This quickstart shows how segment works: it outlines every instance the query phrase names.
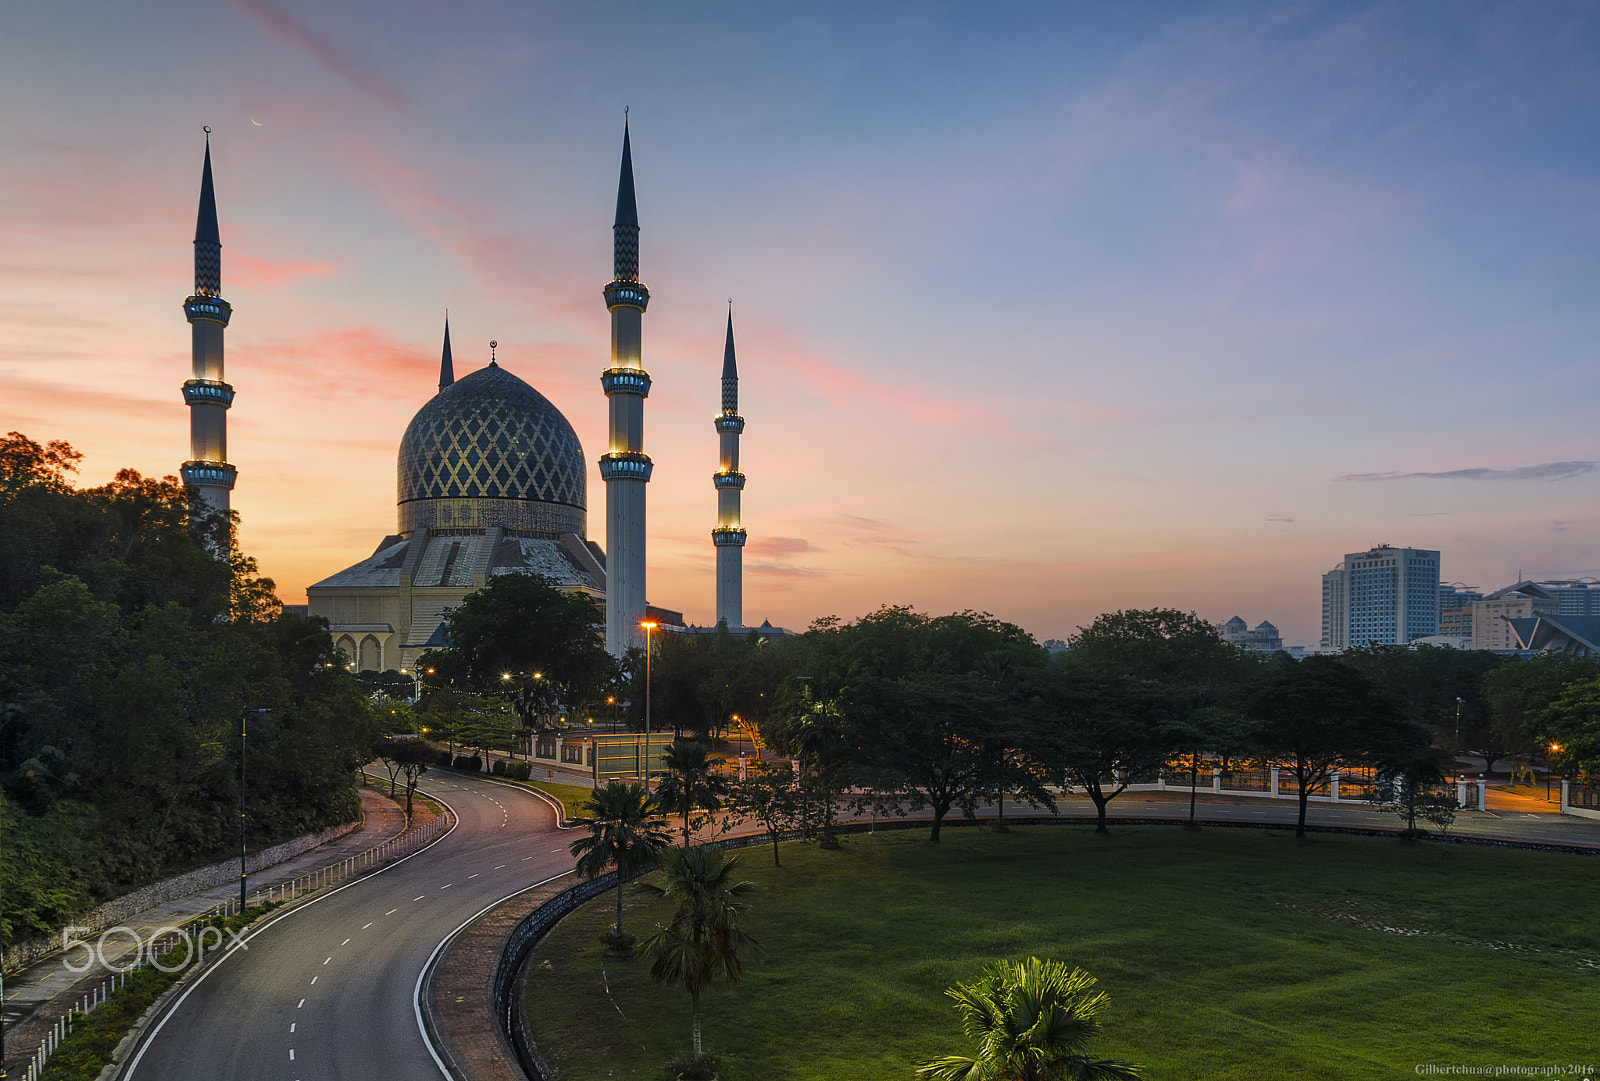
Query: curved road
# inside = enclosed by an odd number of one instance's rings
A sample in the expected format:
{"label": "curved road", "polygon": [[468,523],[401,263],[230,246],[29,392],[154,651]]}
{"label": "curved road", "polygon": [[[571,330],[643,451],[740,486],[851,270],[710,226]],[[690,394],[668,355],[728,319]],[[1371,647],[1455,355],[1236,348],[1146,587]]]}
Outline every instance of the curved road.
{"label": "curved road", "polygon": [[427,793],[449,804],[458,815],[458,825],[428,849],[273,917],[191,986],[145,1038],[123,1076],[136,1081],[355,1081],[438,1081],[445,1074],[421,1035],[415,1003],[419,977],[442,941],[481,911],[511,894],[571,869],[572,861],[550,805],[523,790],[450,773],[429,784]]}

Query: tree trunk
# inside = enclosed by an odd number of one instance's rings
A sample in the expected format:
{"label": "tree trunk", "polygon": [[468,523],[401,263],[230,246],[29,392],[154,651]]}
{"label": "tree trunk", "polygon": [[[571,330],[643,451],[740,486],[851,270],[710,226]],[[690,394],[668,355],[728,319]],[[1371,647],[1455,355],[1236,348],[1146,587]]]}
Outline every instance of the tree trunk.
{"label": "tree trunk", "polygon": [[934,843],[939,843],[942,821],[947,809],[934,804],[934,818],[931,831],[930,841]]}
{"label": "tree trunk", "polygon": [[1296,833],[1296,837],[1303,840],[1306,836],[1305,829],[1309,798],[1308,779],[1304,773],[1296,771],[1297,780],[1299,785],[1298,802],[1298,819]]}
{"label": "tree trunk", "polygon": [[777,830],[769,830],[772,842],[774,864],[775,868],[781,866],[779,859],[779,839]]}
{"label": "tree trunk", "polygon": [[1107,808],[1109,801],[1097,786],[1088,788],[1088,793],[1096,807],[1097,815],[1096,834],[1108,834],[1107,815]]}
{"label": "tree trunk", "polygon": [[693,1057],[698,1060],[703,1054],[701,1031],[701,1014],[698,1002],[698,996],[693,1001],[693,1019],[692,1023],[693,1039]]}

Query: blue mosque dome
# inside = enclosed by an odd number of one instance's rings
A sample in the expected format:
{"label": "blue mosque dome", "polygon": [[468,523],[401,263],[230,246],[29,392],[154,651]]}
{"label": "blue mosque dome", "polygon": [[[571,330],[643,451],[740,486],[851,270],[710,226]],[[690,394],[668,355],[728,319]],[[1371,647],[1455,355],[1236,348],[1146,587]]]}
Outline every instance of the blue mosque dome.
{"label": "blue mosque dome", "polygon": [[478,531],[499,527],[526,535],[574,533],[583,538],[586,528],[586,461],[576,433],[562,413],[534,388],[494,363],[446,384],[416,413],[401,441],[398,459],[399,528],[403,535],[421,529]]}

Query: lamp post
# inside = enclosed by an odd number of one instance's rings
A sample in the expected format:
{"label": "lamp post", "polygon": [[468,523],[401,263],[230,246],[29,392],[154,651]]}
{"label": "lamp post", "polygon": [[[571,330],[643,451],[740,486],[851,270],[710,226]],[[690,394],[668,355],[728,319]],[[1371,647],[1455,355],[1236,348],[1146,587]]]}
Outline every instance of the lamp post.
{"label": "lamp post", "polygon": [[247,878],[247,837],[246,792],[247,730],[247,719],[250,714],[265,714],[273,712],[269,709],[246,709],[241,715],[240,736],[240,787],[239,791],[240,849],[240,887],[239,910],[241,914],[246,906]]}
{"label": "lamp post", "polygon": [[[645,749],[647,762],[651,752],[651,678],[652,634],[658,624],[654,621],[646,619],[638,624],[646,632],[646,671],[645,724],[646,728],[645,741]],[[650,781],[648,768],[644,778],[646,790],[648,793]]]}

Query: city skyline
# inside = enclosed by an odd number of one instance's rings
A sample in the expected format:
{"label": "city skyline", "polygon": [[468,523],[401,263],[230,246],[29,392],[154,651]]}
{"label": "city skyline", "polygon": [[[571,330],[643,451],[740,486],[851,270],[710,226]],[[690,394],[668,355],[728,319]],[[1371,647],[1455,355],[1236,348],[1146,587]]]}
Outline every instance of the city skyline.
{"label": "city skyline", "polygon": [[1066,13],[1043,6],[1001,23],[957,7],[821,8],[783,16],[712,6],[636,15],[645,55],[612,55],[604,9],[536,15],[511,7],[342,9],[245,0],[135,13],[68,4],[0,12],[0,84],[20,107],[0,121],[0,198],[7,224],[0,372],[6,427],[84,451],[83,484],[103,483],[119,467],[173,475],[187,454],[188,335],[178,318],[189,281],[203,123],[210,125],[228,301],[228,377],[241,395],[227,422],[243,545],[294,604],[308,585],[369,554],[373,530],[393,520],[394,446],[437,382],[439,333],[448,306],[460,374],[498,359],[571,418],[590,464],[590,536],[604,535],[598,471],[607,418],[595,374],[608,355],[604,307],[621,110],[630,104],[650,307],[650,601],[711,623],[715,576],[706,515],[727,297],[739,321],[746,496],[745,620],[801,627],[820,614],[853,618],[884,603],[988,610],[1045,638],[1063,638],[1102,610],[1159,605],[1273,621],[1291,644],[1316,644],[1320,577],[1342,554],[1382,542],[1442,551],[1440,578],[1483,585],[1600,573],[1600,444],[1585,406],[1595,398],[1600,211],[1593,129],[1600,116],[1599,21],[1587,8],[1206,5],[1177,16],[1153,4]]}

